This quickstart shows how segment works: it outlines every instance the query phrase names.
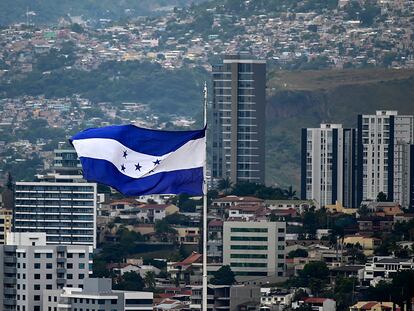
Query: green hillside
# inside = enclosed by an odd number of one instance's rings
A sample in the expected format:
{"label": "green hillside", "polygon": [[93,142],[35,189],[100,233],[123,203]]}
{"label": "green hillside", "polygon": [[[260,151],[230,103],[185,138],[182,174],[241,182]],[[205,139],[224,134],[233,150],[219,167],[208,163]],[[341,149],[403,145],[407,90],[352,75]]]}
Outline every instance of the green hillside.
{"label": "green hillside", "polygon": [[356,127],[357,115],[361,113],[375,113],[375,110],[388,109],[397,110],[401,113],[407,113],[414,114],[414,70],[360,69],[362,70],[329,70],[294,72],[277,71],[270,73],[268,87],[269,93],[267,111],[267,182],[283,185],[293,185],[298,190],[300,185],[300,132],[302,127],[318,127],[321,122],[341,123],[348,127]]}
{"label": "green hillside", "polygon": [[26,22],[26,11],[35,12],[30,17],[31,22],[37,25],[57,22],[59,18],[70,15],[73,16],[81,16],[85,19],[92,19],[107,18],[116,20],[133,16],[146,15],[153,13],[158,10],[162,10],[167,7],[188,5],[194,2],[199,2],[201,1],[179,0],[81,0],[0,0],[0,25],[7,25],[13,23]]}

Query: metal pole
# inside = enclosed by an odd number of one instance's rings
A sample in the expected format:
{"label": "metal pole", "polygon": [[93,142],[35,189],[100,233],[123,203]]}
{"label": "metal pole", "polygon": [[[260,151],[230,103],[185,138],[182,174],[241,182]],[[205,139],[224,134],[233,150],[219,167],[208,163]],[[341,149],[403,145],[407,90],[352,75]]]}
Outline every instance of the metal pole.
{"label": "metal pole", "polygon": [[[203,171],[203,255],[203,266],[202,289],[202,311],[207,311],[207,295],[208,291],[207,289],[208,285],[207,272],[207,190],[208,192],[207,186],[206,173],[207,165],[206,161],[207,155],[207,130],[205,133],[205,157]],[[207,84],[205,81],[204,88],[204,125],[206,131],[207,121]]]}

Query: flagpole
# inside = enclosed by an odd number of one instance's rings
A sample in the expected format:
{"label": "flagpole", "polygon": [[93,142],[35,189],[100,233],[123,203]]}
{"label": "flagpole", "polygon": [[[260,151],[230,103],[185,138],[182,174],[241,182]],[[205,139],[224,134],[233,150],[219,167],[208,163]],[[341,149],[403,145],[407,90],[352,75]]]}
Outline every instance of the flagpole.
{"label": "flagpole", "polygon": [[204,126],[206,131],[205,134],[205,157],[203,171],[203,249],[202,253],[203,257],[203,265],[202,288],[202,311],[207,311],[207,304],[208,302],[207,297],[208,293],[207,286],[208,288],[207,269],[207,192],[208,190],[206,177],[207,161],[207,128],[206,130],[207,122],[207,84],[205,81],[204,86],[204,108],[203,106],[204,114]]}

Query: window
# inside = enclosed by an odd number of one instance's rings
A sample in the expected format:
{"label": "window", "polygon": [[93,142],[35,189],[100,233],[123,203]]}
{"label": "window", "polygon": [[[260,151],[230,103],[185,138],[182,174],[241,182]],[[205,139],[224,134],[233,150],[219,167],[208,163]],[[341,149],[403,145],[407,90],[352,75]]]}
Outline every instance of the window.
{"label": "window", "polygon": [[79,269],[84,269],[85,268],[85,264],[83,263],[79,263]]}
{"label": "window", "polygon": [[53,268],[53,264],[51,263],[46,263],[46,269],[52,269]]}
{"label": "window", "polygon": [[41,258],[41,254],[39,253],[35,253],[34,256],[34,258],[38,258],[37,259]]}
{"label": "window", "polygon": [[40,301],[40,295],[34,295],[34,301]]}
{"label": "window", "polygon": [[80,279],[84,279],[84,274],[79,274],[78,277]]}
{"label": "window", "polygon": [[67,269],[72,269],[73,268],[73,264],[71,263],[67,263]]}
{"label": "window", "polygon": [[265,245],[231,245],[231,247],[230,248],[234,250],[267,250],[267,246]]}
{"label": "window", "polygon": [[40,279],[40,274],[34,274],[34,279]]}
{"label": "window", "polygon": [[265,263],[230,263],[230,266],[233,267],[267,267],[267,264]]}
{"label": "window", "polygon": [[79,258],[85,258],[85,254],[83,253],[79,253]]}
{"label": "window", "polygon": [[46,274],[46,279],[52,279],[52,274]]}
{"label": "window", "polygon": [[126,305],[135,304],[139,305],[139,304],[143,305],[141,304],[148,304],[152,305],[153,301],[152,299],[126,299]]}
{"label": "window", "polygon": [[73,258],[73,253],[68,253],[67,256],[67,258]]}
{"label": "window", "polygon": [[40,285],[38,284],[34,284],[34,290],[40,290]]}
{"label": "window", "polygon": [[73,274],[67,274],[67,279],[73,279]]}
{"label": "window", "polygon": [[53,254],[51,253],[47,253],[46,256],[46,258],[50,258],[49,259],[53,257]]}
{"label": "window", "polygon": [[231,228],[231,232],[268,232],[267,228]]}
{"label": "window", "polygon": [[267,258],[267,254],[232,254],[231,253],[230,258],[254,258],[265,259]]}
{"label": "window", "polygon": [[266,237],[256,237],[240,236],[232,236],[231,239],[231,241],[266,241],[269,239]]}
{"label": "window", "polygon": [[51,284],[47,284],[46,287],[46,289],[52,289],[52,285]]}

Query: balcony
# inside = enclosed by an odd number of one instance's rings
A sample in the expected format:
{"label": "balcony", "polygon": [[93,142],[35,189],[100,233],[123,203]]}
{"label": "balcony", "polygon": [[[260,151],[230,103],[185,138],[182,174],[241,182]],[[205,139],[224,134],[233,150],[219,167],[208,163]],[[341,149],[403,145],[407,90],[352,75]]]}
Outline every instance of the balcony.
{"label": "balcony", "polygon": [[17,258],[13,256],[5,256],[4,259],[4,263],[13,264],[15,264],[17,262]]}
{"label": "balcony", "polygon": [[63,257],[65,258],[58,258],[56,259],[58,264],[62,263],[66,263],[67,259],[68,258]]}
{"label": "balcony", "polygon": [[56,270],[57,274],[65,274],[66,273],[66,269],[64,268],[57,268]]}
{"label": "balcony", "polygon": [[4,273],[7,274],[16,274],[17,272],[17,271],[16,267],[4,266]]}
{"label": "balcony", "polygon": [[3,302],[4,305],[7,306],[15,306],[16,304],[16,300],[14,299],[4,299]]}
{"label": "balcony", "polygon": [[62,278],[57,278],[56,281],[57,284],[60,285],[65,285],[66,283],[66,279]]}
{"label": "balcony", "polygon": [[15,288],[6,288],[8,287],[4,288],[4,294],[7,295],[14,295],[12,296],[16,295],[17,292]]}
{"label": "balcony", "polygon": [[6,277],[3,279],[3,283],[5,284],[9,284],[12,285],[16,284],[17,280],[16,282],[16,278],[10,277]]}

